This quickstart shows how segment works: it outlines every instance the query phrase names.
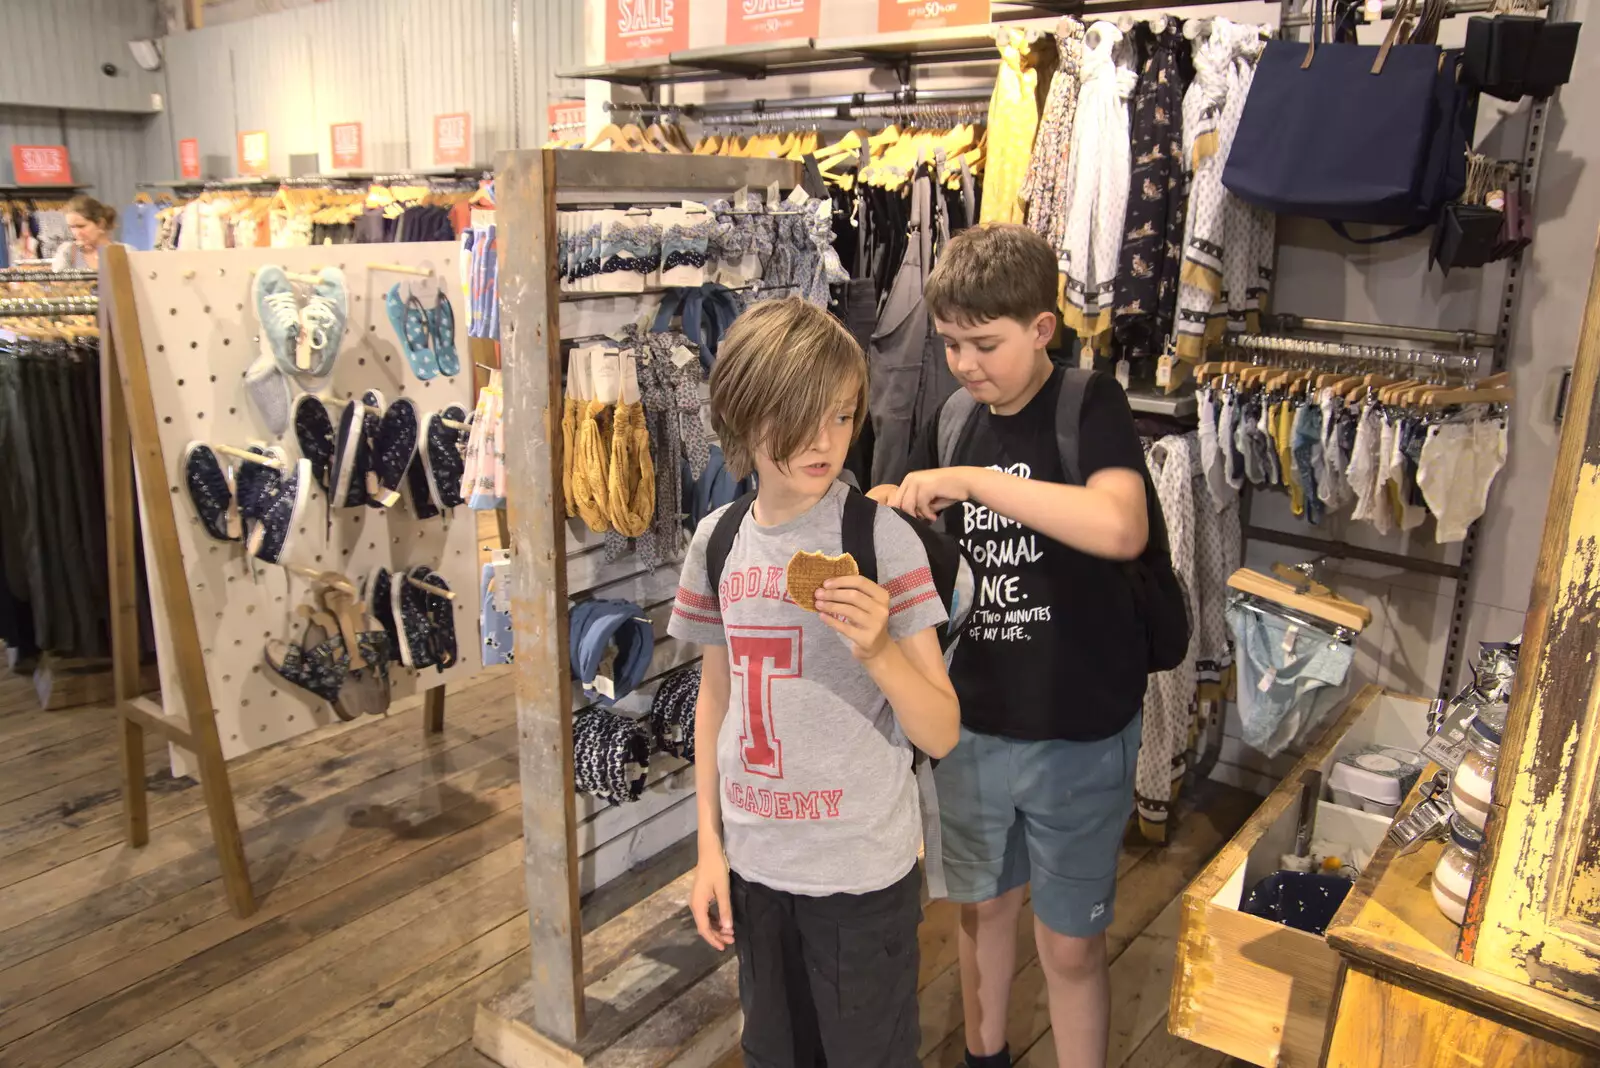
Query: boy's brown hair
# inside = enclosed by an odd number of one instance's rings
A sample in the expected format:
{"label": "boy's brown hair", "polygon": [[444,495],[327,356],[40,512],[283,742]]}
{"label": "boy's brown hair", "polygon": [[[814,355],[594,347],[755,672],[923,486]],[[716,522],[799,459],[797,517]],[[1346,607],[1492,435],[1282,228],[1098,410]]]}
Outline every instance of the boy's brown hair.
{"label": "boy's brown hair", "polygon": [[1055,312],[1058,293],[1058,268],[1055,254],[1045,239],[1027,227],[1014,224],[986,224],[963,231],[948,243],[926,285],[925,301],[935,319],[970,327],[1005,317],[1030,326],[1041,313]]}
{"label": "boy's brown hair", "polygon": [[740,479],[754,471],[756,450],[761,447],[780,464],[801,452],[812,439],[843,388],[855,382],[854,434],[861,432],[867,409],[867,362],[857,342],[832,315],[799,297],[761,301],[737,318],[721,341],[710,378],[711,421],[730,469]]}

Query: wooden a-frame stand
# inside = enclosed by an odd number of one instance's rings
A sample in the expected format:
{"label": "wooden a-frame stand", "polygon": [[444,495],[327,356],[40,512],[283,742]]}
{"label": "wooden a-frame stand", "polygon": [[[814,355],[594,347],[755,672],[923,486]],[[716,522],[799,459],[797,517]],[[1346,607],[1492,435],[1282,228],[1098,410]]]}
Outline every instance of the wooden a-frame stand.
{"label": "wooden a-frame stand", "polygon": [[[229,903],[239,918],[253,914],[256,904],[218,729],[179,543],[173,494],[162,490],[169,484],[126,248],[115,243],[102,251],[100,294],[103,447],[115,705],[121,737],[126,838],[134,848],[148,843],[149,825],[144,762],[144,731],[153,730],[194,756]],[[145,492],[143,536],[147,544],[151,587],[159,589],[172,644],[173,667],[186,717],[167,716],[161,702],[140,695],[140,661],[135,530],[139,519],[135,473]],[[443,731],[444,688],[426,690],[424,701],[425,730]]]}

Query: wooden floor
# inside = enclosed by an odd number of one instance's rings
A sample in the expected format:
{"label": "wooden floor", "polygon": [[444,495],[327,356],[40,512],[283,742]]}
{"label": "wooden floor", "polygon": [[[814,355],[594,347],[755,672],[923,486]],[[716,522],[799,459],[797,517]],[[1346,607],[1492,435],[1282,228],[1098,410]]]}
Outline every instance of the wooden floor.
{"label": "wooden floor", "polygon": [[[234,919],[224,902],[200,791],[193,781],[171,779],[158,746],[150,746],[151,837],[141,851],[123,846],[112,717],[105,708],[39,713],[27,679],[0,678],[0,1065],[4,1068],[244,1068],[486,1066],[469,1046],[476,1004],[517,984],[528,972],[512,686],[501,674],[449,695],[445,735],[426,740],[415,708],[385,719],[329,728],[234,762],[231,777],[261,907],[249,920]],[[1169,846],[1126,850],[1113,928],[1113,1066],[1213,1068],[1225,1058],[1167,1036],[1165,1018],[1181,889],[1257,805],[1256,797],[1216,786],[1183,818]],[[922,931],[923,1064],[935,1068],[960,1064],[963,1046],[952,905],[934,902]],[[1012,1049],[1027,1068],[1054,1068],[1042,980],[1025,911],[1010,1026]],[[586,931],[687,870],[694,852],[687,843],[593,896],[584,909]]]}

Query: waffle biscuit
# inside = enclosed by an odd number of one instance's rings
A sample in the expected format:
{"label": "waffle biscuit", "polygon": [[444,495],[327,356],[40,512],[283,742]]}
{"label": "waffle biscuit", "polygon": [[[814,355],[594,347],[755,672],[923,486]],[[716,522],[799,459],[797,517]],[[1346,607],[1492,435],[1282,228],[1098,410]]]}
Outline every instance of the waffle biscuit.
{"label": "waffle biscuit", "polygon": [[791,600],[805,611],[816,612],[815,593],[828,579],[859,574],[857,563],[851,554],[845,553],[838,556],[831,556],[818,552],[797,551],[791,558],[787,566],[787,591]]}

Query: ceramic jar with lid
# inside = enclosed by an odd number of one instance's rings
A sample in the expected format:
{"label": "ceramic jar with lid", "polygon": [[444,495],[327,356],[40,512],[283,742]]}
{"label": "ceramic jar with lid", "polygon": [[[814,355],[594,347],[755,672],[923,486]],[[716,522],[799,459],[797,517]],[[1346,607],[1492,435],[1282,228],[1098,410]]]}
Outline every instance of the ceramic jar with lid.
{"label": "ceramic jar with lid", "polygon": [[1480,833],[1484,830],[1490,805],[1499,759],[1506,712],[1506,704],[1487,705],[1476,715],[1468,730],[1468,749],[1451,779],[1451,803],[1456,813]]}
{"label": "ceramic jar with lid", "polygon": [[1482,833],[1458,814],[1451,819],[1448,842],[1434,870],[1432,880],[1432,893],[1437,906],[1446,917],[1459,926],[1463,923],[1479,852],[1483,842]]}

